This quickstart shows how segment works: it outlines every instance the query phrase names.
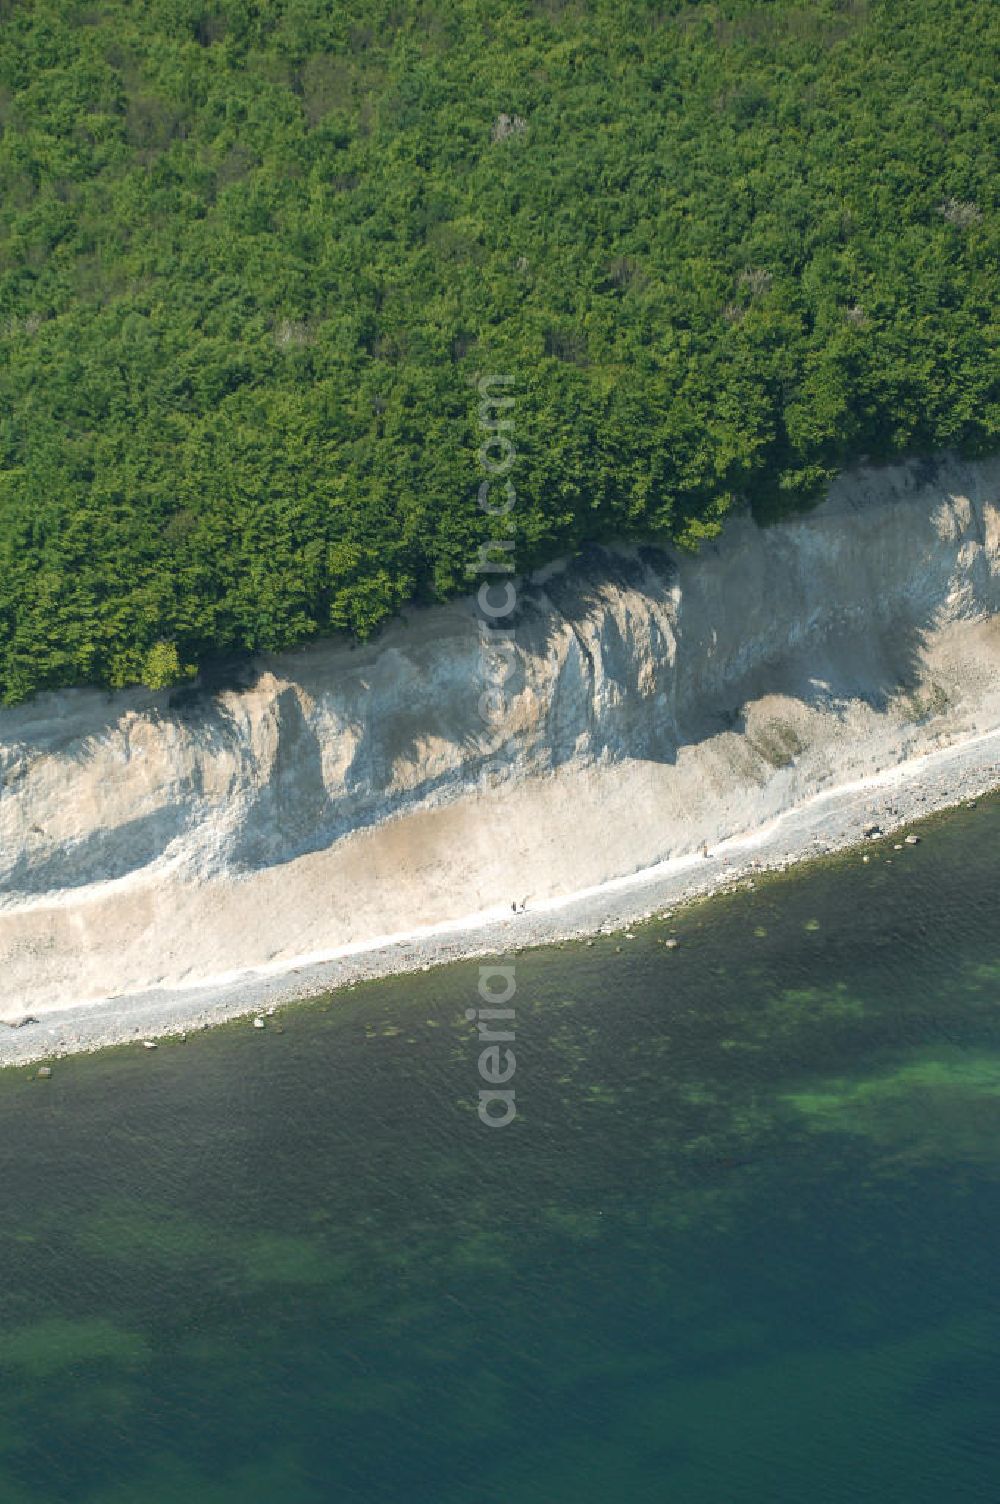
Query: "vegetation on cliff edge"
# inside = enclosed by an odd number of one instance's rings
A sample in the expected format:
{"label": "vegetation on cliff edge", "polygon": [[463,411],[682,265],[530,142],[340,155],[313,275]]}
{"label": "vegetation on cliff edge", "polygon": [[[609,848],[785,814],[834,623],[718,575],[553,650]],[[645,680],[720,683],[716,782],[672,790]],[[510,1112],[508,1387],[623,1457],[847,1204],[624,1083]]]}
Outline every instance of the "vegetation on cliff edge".
{"label": "vegetation on cliff edge", "polygon": [[477,507],[480,376],[513,375],[516,502],[509,519],[522,566],[599,536],[645,533],[695,544],[741,496],[771,518],[803,504],[846,462],[954,447],[977,453],[998,445],[997,7],[988,0],[747,0],[488,4],[481,0],[86,0],[0,0],[0,698],[11,703],[42,687],[84,682],[169,684],[218,651],[278,649],[336,629],[366,636],[407,599],[438,600],[467,587],[466,564],[496,524]]}

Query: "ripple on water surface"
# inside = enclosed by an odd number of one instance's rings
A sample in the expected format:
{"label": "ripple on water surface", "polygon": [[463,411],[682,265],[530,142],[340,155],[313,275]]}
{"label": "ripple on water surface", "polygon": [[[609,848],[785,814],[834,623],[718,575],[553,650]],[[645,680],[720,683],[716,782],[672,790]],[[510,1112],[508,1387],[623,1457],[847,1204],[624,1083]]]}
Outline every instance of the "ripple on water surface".
{"label": "ripple on water surface", "polygon": [[1000,1392],[995,1250],[1000,1244],[999,803],[929,822],[921,846],[838,859],[620,937],[516,957],[516,1121],[497,1132],[477,1122],[476,965],[380,983],[283,1014],[283,1033],[234,1024],[191,1041],[59,1062],[49,1082],[19,1070],[0,1077],[4,1199],[0,1361],[0,1499],[5,1504],[274,1504],[555,1504],[658,1503],[995,1500],[1000,1490],[995,1418]]}

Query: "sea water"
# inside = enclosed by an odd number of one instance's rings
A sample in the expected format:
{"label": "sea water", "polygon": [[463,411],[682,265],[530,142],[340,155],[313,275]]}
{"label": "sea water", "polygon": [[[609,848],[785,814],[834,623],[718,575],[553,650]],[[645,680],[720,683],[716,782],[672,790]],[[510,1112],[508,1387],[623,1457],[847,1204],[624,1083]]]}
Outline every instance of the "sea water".
{"label": "sea water", "polygon": [[480,1122],[479,963],[373,984],[284,1012],[259,1031],[246,1020],[190,1039],[56,1062],[49,1081],[29,1069],[0,1073],[0,1504],[754,1504],[946,1504],[1000,1498],[1000,1306],[996,1295],[1000,1232],[1000,801],[929,822],[917,847],[886,842],[742,892],[619,936],[495,959],[513,968],[516,1117],[501,1129]]}

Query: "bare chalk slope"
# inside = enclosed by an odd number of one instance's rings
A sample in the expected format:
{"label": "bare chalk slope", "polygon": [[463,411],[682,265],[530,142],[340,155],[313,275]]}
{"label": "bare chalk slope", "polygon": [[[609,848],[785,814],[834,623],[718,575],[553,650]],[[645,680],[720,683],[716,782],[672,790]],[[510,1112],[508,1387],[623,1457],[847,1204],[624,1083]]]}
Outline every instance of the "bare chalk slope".
{"label": "bare chalk slope", "polygon": [[506,720],[492,732],[478,716],[479,694],[495,673],[483,659],[473,601],[408,614],[365,649],[330,644],[255,662],[240,684],[167,693],[65,691],[0,714],[0,1019],[116,999],[120,1018],[140,994],[227,985],[259,968],[272,975],[311,959],[468,916],[486,922],[528,896],[530,909],[759,827],[815,795],[1000,725],[1000,461],[950,461],[856,471],[838,481],[815,512],[764,531],[740,517],[694,559],[643,548],[595,550],[522,583]]}

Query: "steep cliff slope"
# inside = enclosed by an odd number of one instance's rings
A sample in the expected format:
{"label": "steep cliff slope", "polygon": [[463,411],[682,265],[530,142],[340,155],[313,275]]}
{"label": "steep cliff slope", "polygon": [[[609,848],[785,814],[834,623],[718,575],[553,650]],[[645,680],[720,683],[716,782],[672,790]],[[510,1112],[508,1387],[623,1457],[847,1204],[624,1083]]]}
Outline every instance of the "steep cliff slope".
{"label": "steep cliff slope", "polygon": [[65,691],[0,714],[0,1016],[197,983],[442,922],[568,894],[750,829],[817,792],[1000,723],[1000,462],[949,461],[845,475],[815,512],[764,531],[740,518],[696,558],[674,558],[653,549],[597,550],[521,584],[514,617],[513,673],[505,685],[506,712],[495,729],[482,721],[478,700],[498,672],[484,649],[474,600],[407,616],[369,647],[325,646],[255,662],[239,686],[168,693]]}

